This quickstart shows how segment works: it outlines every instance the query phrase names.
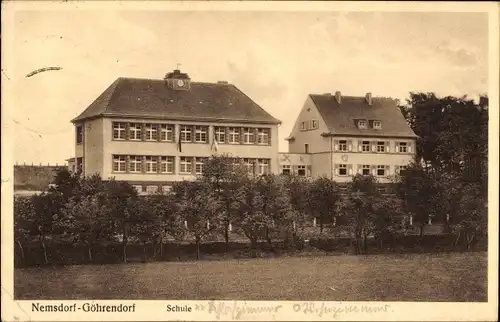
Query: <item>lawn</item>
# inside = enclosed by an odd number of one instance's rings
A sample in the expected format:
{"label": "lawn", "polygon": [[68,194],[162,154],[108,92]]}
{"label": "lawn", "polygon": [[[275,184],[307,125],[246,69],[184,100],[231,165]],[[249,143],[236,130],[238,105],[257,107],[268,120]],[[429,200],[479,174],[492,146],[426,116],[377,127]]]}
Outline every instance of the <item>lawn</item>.
{"label": "lawn", "polygon": [[15,269],[15,298],[20,300],[41,299],[152,299],[161,300],[175,299],[194,300],[212,299],[253,300],[321,300],[348,301],[487,301],[487,254],[483,252],[465,253],[353,256],[292,257],[273,259],[260,259],[188,262],[165,262],[106,265],[90,265]]}

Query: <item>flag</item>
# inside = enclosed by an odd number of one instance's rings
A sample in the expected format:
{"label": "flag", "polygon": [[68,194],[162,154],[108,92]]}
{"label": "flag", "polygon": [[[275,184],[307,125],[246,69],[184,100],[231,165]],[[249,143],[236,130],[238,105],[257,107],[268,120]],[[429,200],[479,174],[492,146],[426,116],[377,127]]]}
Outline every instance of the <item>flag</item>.
{"label": "flag", "polygon": [[212,141],[211,148],[214,151],[218,151],[218,143],[216,139],[215,133],[214,133]]}
{"label": "flag", "polygon": [[180,153],[181,151],[182,153],[181,138],[179,134],[178,140],[177,147]]}

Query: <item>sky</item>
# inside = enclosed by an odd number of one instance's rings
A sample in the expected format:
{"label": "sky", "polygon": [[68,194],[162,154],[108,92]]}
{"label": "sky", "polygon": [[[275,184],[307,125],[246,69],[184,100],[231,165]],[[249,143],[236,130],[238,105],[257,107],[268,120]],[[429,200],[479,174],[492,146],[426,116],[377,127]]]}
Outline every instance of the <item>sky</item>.
{"label": "sky", "polygon": [[[70,120],[80,113],[118,77],[127,77],[160,79],[179,64],[182,71],[187,72],[193,81],[213,82],[224,80],[234,84],[272,115],[282,121],[280,129],[280,151],[287,151],[287,137],[309,93],[333,93],[340,90],[344,95],[363,96],[367,93],[405,100],[411,92],[434,92],[440,95],[468,96],[474,98],[488,91],[488,18],[486,13],[360,12],[205,11],[134,11],[74,10],[70,11],[16,11],[14,19],[14,37],[10,45],[16,59],[2,72],[11,81],[15,106],[2,110],[3,116],[10,119],[15,134],[14,161],[18,163],[62,164],[74,154],[74,130]],[[57,71],[47,71],[28,78],[24,76],[36,69],[52,66],[62,67]]]}

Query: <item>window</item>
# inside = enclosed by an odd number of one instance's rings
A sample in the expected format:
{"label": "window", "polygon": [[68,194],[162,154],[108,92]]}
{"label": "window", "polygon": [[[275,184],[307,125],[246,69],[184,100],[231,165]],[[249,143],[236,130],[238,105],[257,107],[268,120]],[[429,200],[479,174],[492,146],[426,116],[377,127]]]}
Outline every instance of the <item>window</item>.
{"label": "window", "polygon": [[162,124],[161,126],[160,139],[161,141],[172,142],[174,141],[174,126],[172,125]]}
{"label": "window", "polygon": [[269,163],[270,163],[268,159],[259,159],[258,162],[258,173],[261,174],[268,174],[269,172]]}
{"label": "window", "polygon": [[366,121],[364,120],[359,120],[358,123],[358,127],[361,129],[365,129],[366,127]]}
{"label": "window", "polygon": [[192,142],[192,127],[188,126],[181,126],[180,131],[180,138],[181,142]]}
{"label": "window", "polygon": [[291,174],[291,166],[289,165],[283,165],[282,168],[282,174],[289,175]]}
{"label": "window", "polygon": [[83,159],[82,157],[78,157],[80,158],[76,158],[76,165],[77,173],[79,174],[83,173],[84,170]]}
{"label": "window", "polygon": [[398,152],[401,153],[406,153],[408,151],[407,147],[407,143],[405,142],[399,142],[398,147]]}
{"label": "window", "polygon": [[305,153],[308,154],[309,152],[309,145],[307,144],[304,145],[305,151]]}
{"label": "window", "polygon": [[407,168],[407,166],[405,165],[401,165],[403,166],[396,166],[396,174],[398,175],[402,175]]}
{"label": "window", "polygon": [[250,144],[254,143],[254,129],[250,128],[244,128],[243,131],[243,143],[246,144]]}
{"label": "window", "polygon": [[196,126],[195,129],[195,142],[198,143],[206,143],[207,141],[207,133],[208,128],[204,126]]}
{"label": "window", "polygon": [[229,143],[239,143],[240,141],[240,129],[238,128],[236,128],[232,127],[234,128],[229,128]]}
{"label": "window", "polygon": [[370,165],[362,165],[362,175],[370,175]]}
{"label": "window", "polygon": [[301,122],[300,125],[300,129],[301,131],[305,131],[306,129],[306,122]]}
{"label": "window", "polygon": [[381,129],[381,121],[373,121],[373,128],[376,129]]}
{"label": "window", "polygon": [[306,166],[302,165],[299,165],[298,167],[297,174],[300,176],[306,176]]}
{"label": "window", "polygon": [[142,193],[143,192],[143,188],[142,185],[132,185],[133,188],[137,190],[136,191],[139,193]]}
{"label": "window", "polygon": [[269,137],[270,129],[265,129],[262,128],[258,129],[257,139],[257,143],[260,144],[266,145],[269,144]]}
{"label": "window", "polygon": [[377,176],[385,176],[385,168],[387,168],[383,165],[378,165],[377,168]]}
{"label": "window", "polygon": [[82,144],[83,142],[83,127],[82,125],[78,125],[77,127],[76,125],[76,144]]}
{"label": "window", "polygon": [[129,167],[129,171],[137,173],[138,172],[142,172],[142,157],[140,156],[131,156],[130,158]]}
{"label": "window", "polygon": [[385,150],[385,142],[381,141],[380,141],[378,142],[377,143],[377,152],[384,152]]}
{"label": "window", "polygon": [[226,139],[225,138],[225,128],[221,127],[215,127],[215,140],[219,143],[224,143]]}
{"label": "window", "polygon": [[203,167],[204,165],[207,160],[207,158],[196,158],[195,169],[195,173],[198,174],[202,174],[203,172]]}
{"label": "window", "polygon": [[126,170],[126,156],[121,156],[123,155],[117,156],[119,155],[114,155],[113,158],[113,172],[125,172]]}
{"label": "window", "polygon": [[370,142],[368,141],[362,141],[362,152],[369,152],[370,150]]}
{"label": "window", "polygon": [[312,129],[317,129],[318,127],[318,122],[317,120],[313,120],[311,121],[312,127]]}
{"label": "window", "polygon": [[142,140],[142,125],[138,123],[133,123],[131,124],[130,125],[130,139],[133,140]]}
{"label": "window", "polygon": [[184,174],[191,173],[192,173],[192,158],[186,157],[181,157],[180,160],[180,173]]}
{"label": "window", "polygon": [[160,171],[161,173],[165,173],[172,174],[174,171],[174,157],[167,156],[163,156],[161,157],[160,166]]}
{"label": "window", "polygon": [[126,124],[124,123],[113,123],[113,139],[118,140],[125,140],[126,138]]}
{"label": "window", "polygon": [[250,159],[243,159],[243,163],[246,168],[247,168],[248,173],[253,174],[254,172],[254,160]]}
{"label": "window", "polygon": [[347,141],[345,140],[340,140],[339,143],[339,151],[347,151]]}
{"label": "window", "polygon": [[146,186],[146,192],[149,194],[153,194],[158,192],[158,186],[154,185],[148,185],[150,186]]}
{"label": "window", "polygon": [[149,141],[157,141],[158,139],[157,133],[158,125],[156,124],[146,124],[145,127],[146,140]]}
{"label": "window", "polygon": [[155,156],[147,156],[146,159],[146,172],[149,173],[157,173],[158,171],[158,158]]}
{"label": "window", "polygon": [[339,167],[339,174],[340,176],[344,176],[347,175],[347,165],[345,164],[340,164]]}

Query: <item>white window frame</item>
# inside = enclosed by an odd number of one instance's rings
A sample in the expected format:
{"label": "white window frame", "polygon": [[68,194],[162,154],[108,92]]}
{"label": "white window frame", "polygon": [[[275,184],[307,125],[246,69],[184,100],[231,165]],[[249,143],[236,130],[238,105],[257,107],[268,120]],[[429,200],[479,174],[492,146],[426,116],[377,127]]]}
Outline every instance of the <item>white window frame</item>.
{"label": "white window frame", "polygon": [[373,122],[373,128],[376,129],[381,129],[381,121],[375,120]]}
{"label": "white window frame", "polygon": [[235,127],[230,127],[229,130],[229,138],[228,136],[229,141],[227,141],[231,144],[239,144],[240,142],[240,129]]}
{"label": "white window frame", "polygon": [[301,122],[300,125],[300,131],[305,131],[306,129],[306,122]]}
{"label": "white window frame", "polygon": [[126,123],[122,122],[113,122],[113,139],[116,140],[126,140]]}
{"label": "white window frame", "polygon": [[312,128],[313,130],[318,128],[318,120],[312,120],[311,122]]}
{"label": "white window frame", "polygon": [[161,124],[160,129],[160,141],[167,142],[173,142],[174,140],[174,132],[175,126],[170,124]]}
{"label": "white window frame", "polygon": [[145,166],[146,168],[146,173],[157,173],[158,171],[158,158],[155,156],[146,156]]}
{"label": "white window frame", "polygon": [[180,172],[178,173],[185,174],[190,174],[192,173],[193,159],[190,157],[180,157]]}
{"label": "white window frame", "polygon": [[183,125],[180,128],[180,139],[182,143],[188,143],[192,142],[193,136],[192,130],[193,130],[191,126],[187,126]]}
{"label": "white window frame", "polygon": [[195,126],[195,143],[207,143],[208,133],[208,127],[204,126]]}
{"label": "white window frame", "polygon": [[143,186],[141,185],[132,185],[133,188],[136,189],[137,193],[142,193],[143,191]]}
{"label": "white window frame", "polygon": [[132,173],[142,173],[143,168],[142,170],[143,164],[142,166],[143,157],[141,156],[130,156],[129,165],[129,172]]}
{"label": "white window frame", "polygon": [[[291,166],[289,165],[282,165],[282,174],[290,174],[292,173]],[[284,173],[284,170],[288,170],[288,173]]]}
{"label": "white window frame", "polygon": [[366,120],[359,120],[358,123],[358,127],[361,129],[366,129],[367,125],[367,124]]}
{"label": "white window frame", "polygon": [[401,165],[397,167],[396,168],[396,174],[399,175],[402,173],[400,172],[408,169],[408,166],[406,165]]}
{"label": "white window frame", "polygon": [[[306,166],[304,165],[298,165],[297,168],[297,175],[301,176],[305,176],[303,177],[307,176]],[[304,175],[301,175],[300,172],[302,170],[304,171]]]}
{"label": "white window frame", "polygon": [[269,145],[269,135],[270,129],[264,128],[260,128],[258,129],[257,140],[257,144],[262,145]]}
{"label": "white window frame", "polygon": [[[370,165],[362,165],[361,172],[362,175],[366,175],[370,175]],[[367,170],[369,171],[365,174],[365,170]]]}
{"label": "white window frame", "polygon": [[254,128],[244,128],[243,131],[243,143],[246,144],[254,144],[255,142],[255,135]]}
{"label": "white window frame", "polygon": [[160,162],[160,173],[167,174],[173,174],[175,169],[174,164],[175,160],[174,157],[168,156],[162,156]]}
{"label": "white window frame", "polygon": [[[347,164],[339,164],[338,169],[338,175],[341,176],[347,176],[348,174],[348,169]],[[342,175],[341,170],[345,170],[345,174],[343,174]]]}
{"label": "white window frame", "polygon": [[[377,165],[376,171],[376,175],[379,177],[383,177],[386,176],[386,166],[384,165]],[[379,170],[382,170],[383,172],[383,174],[379,174]]]}
{"label": "white window frame", "polygon": [[83,125],[80,124],[75,127],[76,135],[76,144],[78,145],[83,144],[84,136],[84,129]]}
{"label": "white window frame", "polygon": [[247,158],[243,159],[243,163],[246,168],[247,168],[247,172],[250,174],[253,174],[254,168],[254,162],[256,162],[252,159]]}
{"label": "white window frame", "polygon": [[270,163],[268,159],[259,159],[258,162],[258,173],[262,175],[265,174],[269,173],[269,169]]}
{"label": "white window frame", "polygon": [[362,141],[362,152],[370,152],[370,141]]}
{"label": "white window frame", "polygon": [[377,144],[376,149],[377,153],[381,153],[385,152],[386,148],[386,143],[383,141],[377,141]]}
{"label": "white window frame", "polygon": [[146,137],[146,141],[158,141],[158,126],[157,124],[153,124],[149,123],[145,125],[145,129],[146,133],[145,132]]}
{"label": "white window frame", "polygon": [[339,140],[339,151],[346,152],[348,151],[348,145],[347,140]]}
{"label": "white window frame", "polygon": [[203,174],[204,163],[205,164],[207,160],[207,158],[196,158],[195,167],[195,173],[199,175]]}
{"label": "white window frame", "polygon": [[158,192],[159,190],[157,185],[147,185],[146,188],[146,193],[151,194],[159,193]]}
{"label": "white window frame", "polygon": [[398,145],[398,152],[401,153],[408,153],[408,143],[406,142],[399,142]]}
{"label": "white window frame", "polygon": [[125,173],[126,171],[126,156],[122,155],[114,155],[113,158],[113,172],[118,173]]}
{"label": "white window frame", "polygon": [[142,139],[142,124],[138,123],[131,123],[129,127],[130,136],[129,134],[129,136],[130,140],[137,141],[141,141]]}
{"label": "white window frame", "polygon": [[226,135],[225,128],[223,127],[215,127],[214,132],[215,130],[215,138],[218,144],[219,143],[225,143],[226,138],[225,135]]}

